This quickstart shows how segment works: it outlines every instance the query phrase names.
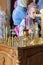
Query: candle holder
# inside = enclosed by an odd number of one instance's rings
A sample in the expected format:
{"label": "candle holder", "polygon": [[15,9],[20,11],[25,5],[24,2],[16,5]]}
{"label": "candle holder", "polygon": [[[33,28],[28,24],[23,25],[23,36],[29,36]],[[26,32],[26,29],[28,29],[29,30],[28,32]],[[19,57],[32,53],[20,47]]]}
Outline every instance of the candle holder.
{"label": "candle holder", "polygon": [[23,41],[23,46],[27,46],[28,45],[29,37],[28,29],[25,29],[23,32],[24,36]]}

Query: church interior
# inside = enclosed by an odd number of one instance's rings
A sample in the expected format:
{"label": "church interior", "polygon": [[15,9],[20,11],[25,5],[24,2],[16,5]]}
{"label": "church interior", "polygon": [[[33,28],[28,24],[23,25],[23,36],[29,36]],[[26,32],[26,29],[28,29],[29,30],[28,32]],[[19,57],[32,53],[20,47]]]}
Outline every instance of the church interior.
{"label": "church interior", "polygon": [[[20,0],[0,0],[0,65],[43,65],[43,1],[42,3],[43,0],[39,1],[41,0],[26,0],[24,1],[24,2],[22,1],[24,0],[21,0],[22,3],[23,2],[23,4],[23,5],[21,4],[21,6],[24,6],[24,7],[22,8],[24,8],[23,12],[25,10],[26,11],[26,15],[25,18],[27,15],[29,18],[28,14],[31,16],[30,17],[32,18],[30,19],[28,18],[28,20],[26,18],[23,19],[25,19],[28,21],[29,20],[35,21],[34,25],[30,26],[29,24],[30,27],[28,27],[27,23],[25,22],[25,27],[26,27],[27,24],[27,27],[28,28],[24,28],[23,31],[23,36],[20,31],[20,35],[17,35],[15,31],[17,29],[17,32],[18,30],[18,26],[20,30],[20,24],[16,25],[15,21],[18,21],[16,20],[14,21],[12,17],[13,10],[14,12],[14,16],[15,15],[14,17],[16,18],[16,16],[15,13],[18,13],[16,12],[15,11],[16,11],[18,6],[19,9],[20,5],[17,5],[20,4],[19,1]],[[27,10],[28,8],[27,9],[24,5],[24,4],[25,1],[27,1],[27,5],[30,5],[30,9],[31,10]],[[39,12],[35,12],[35,14],[33,17],[32,15],[30,15],[31,13],[29,12],[33,11],[31,9],[33,8],[33,10],[36,9],[34,10]],[[19,2],[17,2],[18,4],[16,4],[16,6],[14,6],[16,1],[17,1]],[[36,4],[32,4],[32,7],[30,4],[32,3],[33,2]],[[32,33],[31,33],[29,33],[29,29],[30,31],[31,32],[32,29]],[[24,14],[19,16],[21,17],[25,14],[23,13]],[[34,31],[34,35],[33,33],[33,29],[35,29]],[[20,12],[19,13],[20,13],[22,9],[18,11]],[[37,5],[39,7],[34,7]],[[35,19],[34,18],[34,17],[35,15]],[[20,19],[19,17],[18,20]],[[34,12],[32,13],[34,14]],[[15,27],[17,26],[17,28]],[[31,30],[30,29],[31,27]]]}

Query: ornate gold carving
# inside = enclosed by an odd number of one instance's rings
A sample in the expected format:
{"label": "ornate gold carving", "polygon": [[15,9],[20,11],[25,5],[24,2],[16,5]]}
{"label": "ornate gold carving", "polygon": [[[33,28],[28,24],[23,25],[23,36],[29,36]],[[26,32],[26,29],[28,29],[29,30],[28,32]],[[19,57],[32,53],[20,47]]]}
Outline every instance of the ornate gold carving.
{"label": "ornate gold carving", "polygon": [[0,57],[0,65],[5,65],[5,57]]}
{"label": "ornate gold carving", "polygon": [[12,56],[10,56],[12,55],[8,53],[3,51],[0,51],[0,65],[13,65],[13,60],[14,60]]}

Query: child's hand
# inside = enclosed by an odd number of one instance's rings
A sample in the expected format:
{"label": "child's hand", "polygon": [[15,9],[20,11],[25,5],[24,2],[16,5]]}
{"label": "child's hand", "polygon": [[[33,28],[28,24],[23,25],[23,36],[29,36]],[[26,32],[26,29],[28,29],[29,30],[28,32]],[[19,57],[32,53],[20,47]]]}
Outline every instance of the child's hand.
{"label": "child's hand", "polygon": [[33,32],[33,30],[29,29],[29,34],[32,34]]}

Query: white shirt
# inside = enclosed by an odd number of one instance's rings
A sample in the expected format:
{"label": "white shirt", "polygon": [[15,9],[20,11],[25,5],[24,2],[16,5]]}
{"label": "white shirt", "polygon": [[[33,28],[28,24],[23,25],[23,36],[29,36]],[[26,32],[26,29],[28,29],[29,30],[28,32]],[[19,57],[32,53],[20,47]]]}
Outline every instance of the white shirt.
{"label": "white shirt", "polygon": [[19,36],[23,36],[23,31],[25,27],[25,20],[24,18],[19,26]]}

